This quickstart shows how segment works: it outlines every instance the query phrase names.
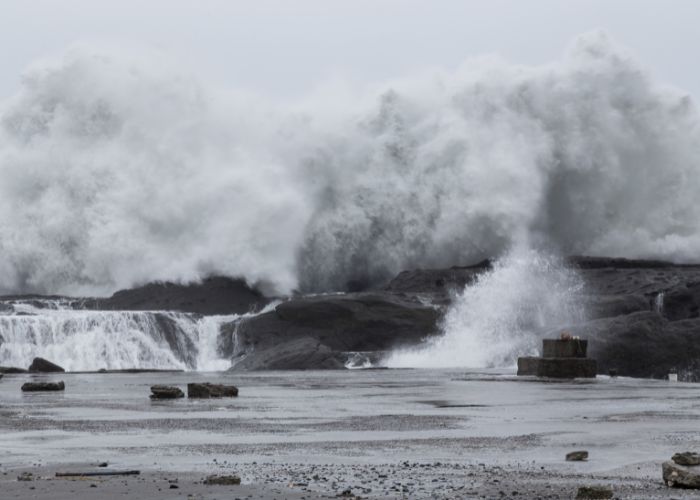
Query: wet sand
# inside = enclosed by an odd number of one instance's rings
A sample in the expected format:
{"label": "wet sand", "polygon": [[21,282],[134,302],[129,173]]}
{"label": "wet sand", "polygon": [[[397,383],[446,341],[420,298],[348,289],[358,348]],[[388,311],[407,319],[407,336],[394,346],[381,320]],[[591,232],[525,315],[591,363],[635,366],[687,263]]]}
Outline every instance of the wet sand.
{"label": "wet sand", "polygon": [[[86,374],[36,375],[7,375],[0,382],[0,444],[4,452],[0,469],[0,486],[6,498],[334,498],[339,496],[373,498],[572,498],[580,485],[609,485],[618,498],[696,498],[696,492],[666,489],[661,480],[661,463],[677,451],[700,450],[700,385],[643,380],[600,378],[594,382],[542,383],[501,372],[473,373],[451,370],[361,370],[336,372]],[[150,385],[161,383],[180,385],[199,380],[237,384],[241,392],[236,399],[152,402],[148,398]],[[140,476],[75,479],[54,478],[55,472],[95,470],[101,461],[109,464],[104,470],[140,469]],[[29,379],[65,380],[66,393],[22,394],[18,387]],[[238,474],[243,480],[240,486],[207,486],[201,481],[210,474]],[[590,451],[588,462],[566,462],[563,455],[578,448]],[[25,471],[33,473],[34,481],[16,480]]]}

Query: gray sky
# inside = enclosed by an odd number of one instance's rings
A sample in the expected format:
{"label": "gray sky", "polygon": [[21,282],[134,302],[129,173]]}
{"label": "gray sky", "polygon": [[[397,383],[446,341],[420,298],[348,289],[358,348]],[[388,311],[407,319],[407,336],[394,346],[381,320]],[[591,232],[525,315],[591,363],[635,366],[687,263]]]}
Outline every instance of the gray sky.
{"label": "gray sky", "polygon": [[155,47],[182,61],[185,67],[228,86],[254,89],[281,99],[297,97],[325,78],[340,76],[357,82],[374,81],[408,74],[426,66],[454,67],[469,56],[495,52],[510,60],[525,64],[546,62],[559,56],[574,36],[588,30],[602,28],[633,51],[661,80],[675,84],[696,96],[700,95],[700,75],[695,56],[700,45],[700,1],[590,0],[430,0],[190,0],[3,0],[0,16],[0,100],[16,91],[22,69],[38,58],[55,54],[78,41]]}

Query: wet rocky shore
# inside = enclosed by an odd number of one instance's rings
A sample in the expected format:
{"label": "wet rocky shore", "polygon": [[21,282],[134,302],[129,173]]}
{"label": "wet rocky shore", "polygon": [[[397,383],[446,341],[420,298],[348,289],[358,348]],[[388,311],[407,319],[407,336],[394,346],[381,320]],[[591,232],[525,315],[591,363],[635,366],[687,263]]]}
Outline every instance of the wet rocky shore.
{"label": "wet rocky shore", "polygon": [[[698,384],[606,377],[588,381],[541,382],[519,378],[507,372],[467,372],[456,370],[336,370],[332,371],[278,371],[223,373],[7,374],[0,383],[0,444],[5,452],[0,465],[0,486],[6,498],[287,498],[291,499],[344,498],[532,498],[571,499],[581,487],[604,487],[621,499],[694,498],[695,492],[665,486],[661,466],[677,452],[700,449],[699,412],[695,403]],[[234,384],[241,390],[236,398],[150,400],[150,387],[165,383],[184,388],[191,382]],[[30,380],[54,380],[59,377],[67,383],[62,393],[21,393],[20,386]],[[139,475],[56,477],[56,473],[136,471]],[[204,484],[210,476],[237,476],[242,484]],[[574,450],[587,450],[587,460],[572,462],[565,458]]]}

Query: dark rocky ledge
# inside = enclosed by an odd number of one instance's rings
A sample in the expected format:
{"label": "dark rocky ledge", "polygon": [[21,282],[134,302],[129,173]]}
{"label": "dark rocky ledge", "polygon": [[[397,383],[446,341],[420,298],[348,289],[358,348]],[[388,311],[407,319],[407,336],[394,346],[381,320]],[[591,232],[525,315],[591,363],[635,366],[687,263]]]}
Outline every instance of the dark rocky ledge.
{"label": "dark rocky ledge", "polygon": [[[348,352],[363,351],[370,352],[385,351],[395,347],[418,344],[428,336],[436,333],[440,313],[438,309],[416,300],[385,292],[367,292],[341,295],[324,295],[296,298],[282,303],[272,311],[225,326],[223,350],[228,356],[240,355],[244,358],[235,365],[235,369],[278,369],[343,368]],[[237,330],[238,346],[233,346],[233,330]]]}
{"label": "dark rocky ledge", "polygon": [[259,309],[266,305],[269,301],[262,293],[247,285],[244,280],[221,277],[210,277],[201,282],[183,285],[168,282],[148,284],[137,288],[119,291],[108,298],[84,302],[87,308],[110,310],[173,310],[206,315],[221,314],[244,313]]}
{"label": "dark rocky ledge", "polygon": [[[492,267],[488,260],[475,265],[429,270],[421,269],[405,271],[377,290],[353,293],[295,296],[277,306],[274,310],[224,326],[220,340],[221,353],[236,358],[236,369],[287,369],[342,368],[352,352],[362,352],[374,359],[395,347],[417,345],[438,332],[440,319],[455,294]],[[589,355],[597,360],[600,374],[614,368],[621,376],[664,377],[675,367],[681,380],[700,380],[700,265],[679,265],[664,261],[593,257],[570,257],[566,261],[580,273],[586,285],[579,298],[588,311],[588,322],[567,326],[573,333],[589,340]],[[68,300],[74,308],[116,310],[171,310],[201,314],[231,314],[259,310],[271,300],[241,280],[213,276],[197,284],[156,283],[118,292],[108,298],[82,299],[50,298]],[[195,354],[195,347],[175,335],[175,329],[166,315],[156,315],[166,338],[184,360]],[[41,296],[0,297],[0,303],[15,300],[34,302],[41,308]],[[557,331],[543,331],[542,336],[557,336]],[[237,329],[238,342],[234,346],[233,337]]]}
{"label": "dark rocky ledge", "polygon": [[40,309],[46,307],[47,300],[59,301],[75,309],[144,311],[174,311],[207,315],[241,314],[259,310],[272,300],[254,287],[250,286],[242,279],[214,276],[195,283],[154,282],[133,288],[117,291],[110,297],[92,297],[86,298],[49,295],[45,296],[33,294],[25,295],[10,295],[0,296],[0,312],[11,302],[23,302]]}

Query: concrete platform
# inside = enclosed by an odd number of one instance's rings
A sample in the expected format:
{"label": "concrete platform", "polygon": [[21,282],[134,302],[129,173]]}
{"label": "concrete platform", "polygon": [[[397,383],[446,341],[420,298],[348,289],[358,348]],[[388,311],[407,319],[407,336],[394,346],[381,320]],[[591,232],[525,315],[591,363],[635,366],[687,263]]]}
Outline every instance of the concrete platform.
{"label": "concrete platform", "polygon": [[517,361],[517,376],[537,376],[537,374],[541,358],[539,357],[519,357]]}
{"label": "concrete platform", "polygon": [[569,339],[565,340],[559,339],[543,339],[543,346],[542,357],[547,358],[586,358],[587,354],[587,340],[577,339]]}
{"label": "concrete platform", "polygon": [[539,358],[537,370],[537,377],[560,378],[595,378],[597,373],[597,363],[595,360],[586,358],[544,358]]}
{"label": "concrete platform", "polygon": [[595,360],[575,357],[571,358],[551,358],[529,357],[520,357],[518,360],[518,376],[533,376],[553,378],[595,378],[597,371],[597,364]]}

